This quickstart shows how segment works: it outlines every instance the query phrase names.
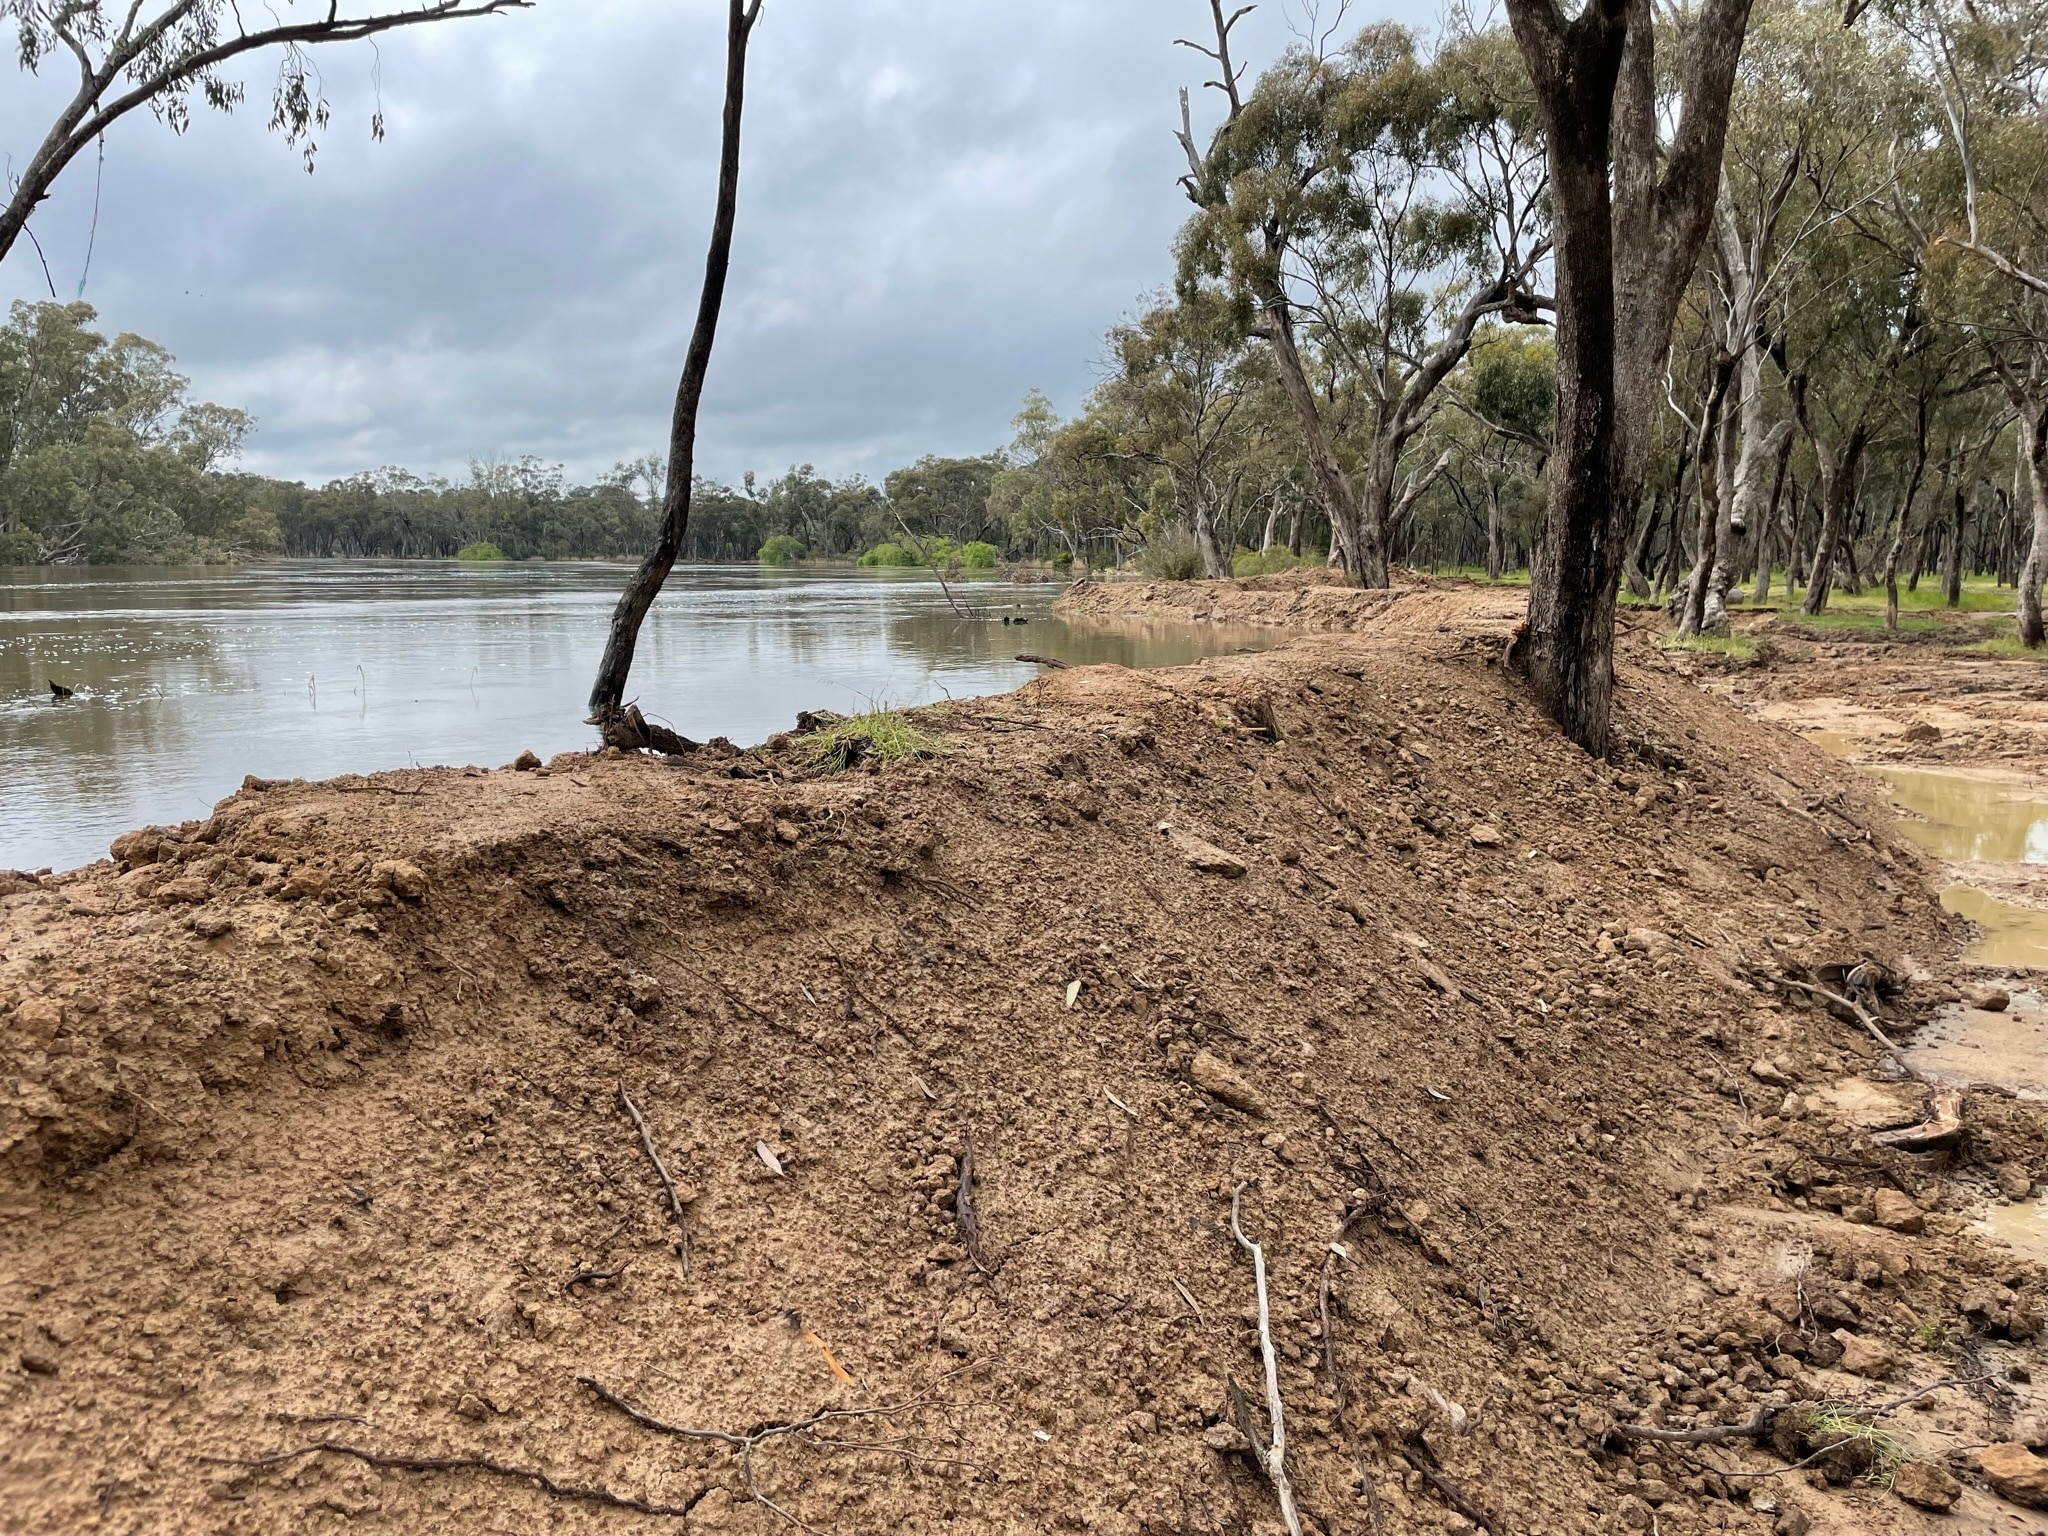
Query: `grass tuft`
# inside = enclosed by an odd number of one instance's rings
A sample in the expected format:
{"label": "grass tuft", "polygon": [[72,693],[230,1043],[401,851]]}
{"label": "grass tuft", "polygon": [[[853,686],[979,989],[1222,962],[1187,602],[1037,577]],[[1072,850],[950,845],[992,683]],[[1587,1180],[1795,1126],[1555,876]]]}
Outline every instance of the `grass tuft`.
{"label": "grass tuft", "polygon": [[897,712],[878,709],[857,715],[841,717],[797,740],[817,769],[829,773],[841,772],[865,760],[890,761],[938,756],[950,750],[943,741],[922,731]]}
{"label": "grass tuft", "polygon": [[1684,639],[1669,636],[1661,642],[1664,650],[1715,654],[1745,661],[1754,659],[1757,648],[1755,640],[1747,636],[1736,635],[1728,636],[1698,635]]}

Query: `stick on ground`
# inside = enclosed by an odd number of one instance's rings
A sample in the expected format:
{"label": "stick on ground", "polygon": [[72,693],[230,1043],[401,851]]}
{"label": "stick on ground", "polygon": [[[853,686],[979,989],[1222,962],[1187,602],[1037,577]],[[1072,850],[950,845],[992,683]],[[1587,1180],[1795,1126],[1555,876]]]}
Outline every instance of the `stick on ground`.
{"label": "stick on ground", "polygon": [[653,1516],[684,1518],[690,1513],[687,1507],[653,1503],[617,1493],[601,1486],[563,1483],[541,1470],[504,1464],[488,1458],[467,1456],[425,1457],[386,1454],[343,1443],[324,1442],[257,1458],[201,1457],[202,1463],[257,1468],[280,1465],[303,1457],[325,1453],[350,1457],[377,1469],[422,1472],[470,1470],[533,1483],[551,1497],[595,1503]]}
{"label": "stick on ground", "polygon": [[658,1151],[649,1125],[621,1082],[617,1091],[618,1103],[628,1114],[638,1130],[643,1147],[658,1176],[671,1212],[681,1234],[677,1249],[684,1275],[688,1276],[690,1239],[687,1218],[675,1185]]}
{"label": "stick on ground", "polygon": [[1262,1247],[1245,1236],[1240,1219],[1241,1196],[1246,1184],[1241,1181],[1232,1193],[1231,1228],[1235,1239],[1253,1259],[1260,1342],[1264,1363],[1272,1441],[1265,1466],[1276,1492],[1284,1521],[1291,1536],[1302,1536],[1302,1528],[1285,1465],[1285,1436],[1284,1409],[1277,1376],[1277,1357],[1272,1337],[1265,1262]]}

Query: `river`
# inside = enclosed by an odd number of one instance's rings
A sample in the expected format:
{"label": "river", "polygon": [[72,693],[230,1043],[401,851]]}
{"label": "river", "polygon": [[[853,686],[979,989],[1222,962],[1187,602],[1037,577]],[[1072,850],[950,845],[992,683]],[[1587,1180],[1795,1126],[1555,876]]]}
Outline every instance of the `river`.
{"label": "river", "polygon": [[[583,705],[625,566],[592,563],[284,562],[229,568],[0,568],[0,868],[66,868],[103,856],[111,838],[134,826],[203,817],[248,774],[284,779],[442,764],[502,765],[527,748],[546,756],[595,744]],[[1060,585],[981,578],[954,585],[978,619],[961,619],[928,572],[679,567],[643,630],[630,693],[685,735],[752,743],[791,725],[798,710],[899,707],[1010,690],[1040,673],[1016,653],[1155,667],[1272,643],[1272,635],[1183,625],[1079,626],[1050,616]],[[56,701],[52,681],[75,692]]]}

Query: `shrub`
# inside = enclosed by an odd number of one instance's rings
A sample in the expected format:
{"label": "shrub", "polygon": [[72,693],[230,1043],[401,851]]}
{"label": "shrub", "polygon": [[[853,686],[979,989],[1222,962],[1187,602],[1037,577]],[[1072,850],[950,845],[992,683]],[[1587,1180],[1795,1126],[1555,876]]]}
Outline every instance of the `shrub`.
{"label": "shrub", "polygon": [[860,567],[879,568],[913,567],[923,563],[915,551],[893,541],[880,544],[859,557],[857,563]]}
{"label": "shrub", "polygon": [[458,561],[471,562],[502,562],[508,558],[500,547],[490,541],[477,541],[460,548],[455,557]]}
{"label": "shrub", "polygon": [[1198,547],[1190,535],[1175,533],[1163,533],[1148,542],[1138,560],[1139,567],[1149,576],[1163,580],[1194,580],[1204,575],[1204,566]]}
{"label": "shrub", "polygon": [[1276,574],[1316,562],[1310,556],[1295,557],[1285,546],[1277,546],[1258,552],[1241,549],[1233,556],[1233,575],[1239,579]]}
{"label": "shrub", "polygon": [[1000,554],[994,545],[981,541],[968,542],[960,551],[961,564],[967,569],[976,570],[994,569]]}
{"label": "shrub", "polygon": [[791,565],[807,558],[808,551],[801,541],[787,534],[778,534],[768,539],[758,552],[758,561],[764,565],[777,566]]}

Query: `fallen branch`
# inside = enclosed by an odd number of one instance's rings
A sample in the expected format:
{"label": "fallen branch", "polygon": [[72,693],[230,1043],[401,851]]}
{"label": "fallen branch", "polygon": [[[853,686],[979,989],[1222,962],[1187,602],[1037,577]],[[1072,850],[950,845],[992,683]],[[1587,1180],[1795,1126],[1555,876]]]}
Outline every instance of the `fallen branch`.
{"label": "fallen branch", "polygon": [[541,1470],[510,1465],[487,1458],[470,1456],[422,1457],[385,1454],[342,1443],[324,1442],[257,1458],[199,1456],[198,1460],[207,1464],[261,1468],[279,1465],[307,1456],[328,1453],[350,1457],[377,1469],[421,1472],[475,1470],[510,1479],[531,1482],[554,1498],[590,1502],[652,1516],[683,1518],[689,1514],[688,1507],[657,1504],[617,1493],[601,1486],[563,1483]]}
{"label": "fallen branch", "polygon": [[1069,663],[1057,659],[1030,653],[1018,653],[1014,659],[1019,662],[1034,664],[1055,669],[1065,669],[1069,668]]}
{"label": "fallen branch", "polygon": [[617,1090],[618,1103],[630,1117],[638,1130],[644,1150],[661,1183],[667,1203],[681,1234],[677,1250],[684,1276],[689,1274],[690,1234],[683,1203],[657,1148],[649,1125],[621,1082]]}
{"label": "fallen branch", "polygon": [[1259,1334],[1264,1364],[1269,1416],[1273,1440],[1265,1458],[1265,1469],[1275,1488],[1283,1519],[1291,1536],[1302,1536],[1302,1528],[1285,1465],[1285,1434],[1284,1409],[1277,1374],[1277,1356],[1272,1338],[1265,1263],[1262,1247],[1245,1236],[1240,1219],[1241,1194],[1246,1185],[1242,1180],[1233,1191],[1231,1206],[1231,1230],[1237,1242],[1251,1255],[1254,1267]]}
{"label": "fallen branch", "polygon": [[1786,977],[1777,977],[1779,984],[1803,990],[1813,996],[1849,1009],[1886,1053],[1890,1056],[1904,1075],[1915,1081],[1926,1083],[1932,1080],[1907,1062],[1899,1047],[1883,1032],[1876,1017],[1859,1002],[1830,990]]}
{"label": "fallen branch", "polygon": [[1401,1442],[1400,1448],[1404,1457],[1423,1480],[1459,1514],[1488,1532],[1490,1536],[1504,1536],[1503,1529],[1497,1517],[1466,1495],[1441,1469],[1433,1453],[1418,1434]]}

